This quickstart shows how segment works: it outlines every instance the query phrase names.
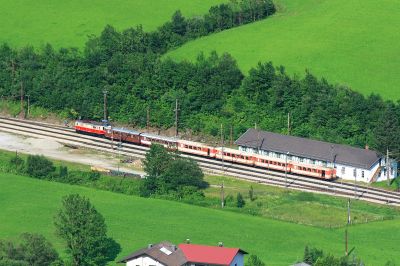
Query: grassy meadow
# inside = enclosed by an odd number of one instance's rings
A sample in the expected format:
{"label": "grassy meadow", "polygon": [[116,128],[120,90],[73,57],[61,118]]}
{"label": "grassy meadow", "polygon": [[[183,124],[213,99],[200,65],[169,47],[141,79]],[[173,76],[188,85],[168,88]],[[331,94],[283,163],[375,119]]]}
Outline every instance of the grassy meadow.
{"label": "grassy meadow", "polygon": [[177,60],[194,60],[200,51],[208,52],[215,50],[220,53],[229,52],[236,58],[240,67],[245,73],[258,62],[271,61],[276,65],[283,65],[289,73],[303,75],[306,68],[319,77],[325,77],[331,82],[345,85],[366,95],[373,93],[378,93],[386,99],[400,100],[400,74],[400,55],[399,51],[400,35],[398,28],[400,24],[400,6],[396,0],[386,0],[378,3],[372,0],[357,0],[353,1],[339,0],[334,1],[326,0],[304,0],[300,1],[284,0],[274,0],[279,10],[273,17],[254,23],[215,34],[190,42],[166,55]]}
{"label": "grassy meadow", "polygon": [[140,24],[148,31],[153,30],[171,18],[172,14],[179,8],[186,17],[205,14],[211,6],[224,1],[220,0],[148,0],[117,0],[111,1],[101,0],[97,1],[83,0],[56,1],[46,0],[29,1],[25,0],[9,1],[5,0],[0,0],[0,43],[6,42],[13,46],[24,46],[28,44],[38,47],[49,42],[56,47],[82,47],[87,40],[88,35],[99,34],[106,24],[110,24],[120,30]]}
{"label": "grassy meadow", "polygon": [[[316,246],[337,255],[343,255],[343,239],[344,229],[327,229],[295,224],[246,215],[204,208],[168,201],[141,198],[64,184],[45,181],[8,174],[0,174],[0,238],[8,238],[13,239],[23,232],[35,232],[43,234],[50,239],[59,251],[63,252],[63,242],[54,235],[53,217],[60,206],[60,201],[63,196],[70,193],[77,193],[87,196],[95,206],[105,217],[109,230],[110,235],[120,243],[123,249],[119,257],[123,256],[136,249],[162,240],[169,240],[178,244],[188,237],[195,243],[215,245],[219,241],[223,241],[226,246],[239,246],[250,253],[257,254],[269,265],[285,265],[302,259],[304,246],[308,244]],[[397,245],[398,240],[396,232],[400,231],[400,223],[395,220],[350,226],[350,247],[356,246],[356,254],[363,258],[367,265],[382,265],[389,259],[396,261]]]}
{"label": "grassy meadow", "polygon": [[[226,198],[231,198],[232,200],[227,202],[226,210],[234,211],[262,217],[319,227],[331,228],[343,227],[347,221],[347,198],[335,197],[324,195],[283,189],[236,179],[231,177],[211,176],[206,176],[205,179],[211,186],[204,191],[207,198],[219,198],[221,194],[220,184],[224,183],[224,191]],[[352,223],[357,224],[373,222],[391,219],[397,219],[400,223],[400,208],[394,208],[358,200],[351,199],[351,211]],[[246,204],[242,210],[235,207],[237,193],[241,193],[246,200]],[[253,189],[254,201],[251,201],[249,195],[250,185]],[[218,204],[214,208],[220,208]]]}

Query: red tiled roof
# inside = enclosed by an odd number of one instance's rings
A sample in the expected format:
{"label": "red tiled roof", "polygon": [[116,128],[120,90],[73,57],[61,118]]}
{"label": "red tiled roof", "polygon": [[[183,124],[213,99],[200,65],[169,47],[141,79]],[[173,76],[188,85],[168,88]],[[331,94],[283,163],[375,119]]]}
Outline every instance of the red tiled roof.
{"label": "red tiled roof", "polygon": [[211,246],[207,246],[191,244],[180,244],[179,247],[182,250],[186,257],[188,262],[222,265],[229,265],[232,261],[238,252],[247,253],[237,248],[232,248]]}

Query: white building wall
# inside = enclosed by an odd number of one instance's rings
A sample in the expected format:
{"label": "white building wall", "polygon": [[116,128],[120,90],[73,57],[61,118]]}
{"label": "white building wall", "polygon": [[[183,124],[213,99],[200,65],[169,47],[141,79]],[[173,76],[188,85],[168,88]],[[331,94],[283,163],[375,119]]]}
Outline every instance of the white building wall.
{"label": "white building wall", "polygon": [[378,168],[380,163],[376,163],[371,169],[359,168],[347,165],[340,164],[336,164],[336,176],[345,180],[350,180],[354,181],[355,180],[358,182],[370,182],[371,179]]}
{"label": "white building wall", "polygon": [[163,266],[165,265],[147,256],[143,256],[129,261],[126,264],[126,266]]}
{"label": "white building wall", "polygon": [[[336,167],[336,176],[345,180],[350,180],[360,182],[370,182],[372,178],[379,166],[379,162],[373,165],[370,169],[357,167],[341,164],[333,164],[333,163],[294,156],[289,155],[288,161],[301,162],[299,163],[312,164],[327,167]],[[246,152],[257,154],[259,153],[268,156],[272,158],[278,158],[285,159],[286,154],[279,154],[274,152],[270,152],[262,150],[259,151],[256,149],[239,146],[239,150]],[[387,179],[385,165],[386,167],[386,159],[382,157],[381,164],[381,172],[378,176],[377,181],[383,181]],[[389,178],[392,179],[397,177],[397,162],[390,159]]]}
{"label": "white building wall", "polygon": [[244,264],[244,254],[243,254],[239,252],[238,252],[232,261],[230,265],[231,266],[243,266]]}

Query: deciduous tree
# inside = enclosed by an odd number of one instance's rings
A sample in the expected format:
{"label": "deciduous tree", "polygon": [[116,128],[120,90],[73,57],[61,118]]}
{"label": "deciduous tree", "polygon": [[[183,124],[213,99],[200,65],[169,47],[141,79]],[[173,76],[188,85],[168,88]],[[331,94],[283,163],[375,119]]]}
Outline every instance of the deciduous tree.
{"label": "deciduous tree", "polygon": [[76,266],[97,265],[105,265],[116,258],[121,249],[118,243],[111,238],[107,236],[107,228],[103,217],[94,207],[87,198],[76,194],[72,194],[62,198],[62,206],[55,218],[56,233],[66,241],[67,245],[67,250],[72,259],[72,264]]}

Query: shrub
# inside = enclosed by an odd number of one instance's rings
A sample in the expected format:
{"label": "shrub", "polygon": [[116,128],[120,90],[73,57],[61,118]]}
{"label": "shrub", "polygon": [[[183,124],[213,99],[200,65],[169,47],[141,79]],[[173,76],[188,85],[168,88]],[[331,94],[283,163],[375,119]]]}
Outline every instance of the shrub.
{"label": "shrub", "polygon": [[20,157],[16,154],[17,155],[10,160],[10,165],[13,169],[14,171],[14,168],[16,172],[22,172],[24,168],[25,165],[25,161]]}
{"label": "shrub", "polygon": [[26,172],[27,172],[29,176],[37,178],[46,178],[50,176],[55,170],[55,168],[52,162],[45,157],[41,155],[29,155],[27,159],[26,168]]}
{"label": "shrub", "polygon": [[236,204],[238,208],[241,208],[245,206],[245,201],[242,195],[240,194],[242,193],[238,193],[237,195],[237,199]]}

